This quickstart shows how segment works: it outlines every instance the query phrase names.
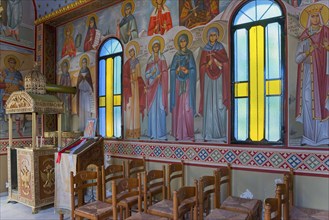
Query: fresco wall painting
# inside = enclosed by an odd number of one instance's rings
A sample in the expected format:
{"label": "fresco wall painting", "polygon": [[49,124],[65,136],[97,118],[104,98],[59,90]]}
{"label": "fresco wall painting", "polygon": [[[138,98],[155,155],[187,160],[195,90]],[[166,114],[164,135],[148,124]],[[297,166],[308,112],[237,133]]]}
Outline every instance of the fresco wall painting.
{"label": "fresco wall painting", "polygon": [[[132,139],[184,141],[227,143],[227,124],[231,121],[227,117],[227,111],[230,111],[226,96],[230,79],[230,74],[229,20],[237,1],[194,1],[190,0],[170,1],[159,0],[143,1],[126,0],[122,3],[71,22],[57,28],[57,84],[65,73],[62,66],[66,61],[71,85],[79,87],[83,76],[83,84],[87,92],[85,98],[92,107],[88,108],[87,113],[80,113],[79,106],[81,96],[77,94],[68,99],[71,106],[69,113],[75,121],[71,130],[83,129],[83,120],[78,122],[78,115],[85,114],[82,118],[96,117],[97,90],[96,65],[97,48],[104,39],[111,36],[119,38],[124,46],[125,53],[123,74],[129,78],[123,85],[124,89],[134,91],[123,103],[125,109],[124,116],[125,138]],[[328,47],[328,3],[324,1],[315,2],[297,1],[282,2],[287,12],[288,28],[288,43],[289,51],[296,51],[296,55],[290,52],[287,58],[289,65],[287,69],[289,78],[289,124],[289,144],[295,145],[326,146],[329,141],[328,98],[328,60],[327,55]],[[310,79],[317,82],[315,91],[316,98],[311,102],[317,107],[310,125],[306,123],[305,115],[297,122],[293,113],[305,97],[305,89],[300,86],[300,79],[304,77],[306,71],[317,67],[316,78]],[[310,65],[308,60],[322,58],[321,66]],[[320,128],[322,132],[314,139],[309,141],[308,132],[312,137]],[[300,58],[298,52],[308,56]],[[310,107],[303,110],[305,114]],[[110,24],[108,20],[116,20]],[[299,71],[303,68],[304,72]]]}
{"label": "fresco wall painting", "polygon": [[[33,65],[34,56],[34,52],[31,50],[24,49],[10,45],[1,43],[0,70],[0,95],[1,99],[0,108],[0,122],[1,126],[0,131],[0,138],[4,138],[8,137],[8,119],[4,109],[7,100],[12,92],[24,89],[24,84],[23,80],[25,75],[32,69]],[[14,127],[13,138],[20,138],[28,136],[31,136],[31,120],[30,116],[21,114],[19,115],[15,115],[13,119],[14,123]]]}

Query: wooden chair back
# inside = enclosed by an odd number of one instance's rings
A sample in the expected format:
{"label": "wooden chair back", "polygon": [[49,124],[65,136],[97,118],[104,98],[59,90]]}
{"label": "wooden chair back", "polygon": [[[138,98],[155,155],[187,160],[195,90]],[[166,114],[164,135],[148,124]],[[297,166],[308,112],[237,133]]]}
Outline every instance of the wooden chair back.
{"label": "wooden chair back", "polygon": [[133,159],[128,161],[128,170],[127,174],[128,178],[133,177],[137,178],[137,174],[146,171],[145,165],[146,167],[145,157],[141,158],[143,159],[137,159],[139,158]]}
{"label": "wooden chair back", "polygon": [[161,187],[162,189],[162,199],[165,199],[165,193],[166,187],[165,182],[166,184],[165,171],[165,167],[163,164],[162,169],[163,170],[152,170],[148,172],[144,172],[144,197],[144,207],[147,207],[147,198],[150,197],[150,201],[149,203],[151,206],[152,196],[156,194],[152,194],[150,190]]}
{"label": "wooden chair back", "polygon": [[231,166],[229,163],[226,167],[219,168],[218,179],[219,183],[218,188],[218,199],[217,197],[218,206],[216,206],[217,208],[220,207],[221,203],[221,187],[223,184],[227,184],[227,196],[231,196],[231,185],[232,181]]}
{"label": "wooden chair back", "polygon": [[[276,184],[275,197],[276,198],[269,198],[265,199],[264,209],[264,220],[281,220],[282,212],[282,205],[283,205],[287,204],[288,200],[288,192],[287,188],[285,184]],[[288,218],[286,219],[285,216],[288,212],[286,213],[284,213],[284,215],[283,219],[285,220],[288,220]]]}
{"label": "wooden chair back", "polygon": [[[74,218],[74,212],[75,208],[76,208],[85,204],[86,204],[85,199],[85,194],[88,188],[89,189],[93,190],[93,188],[96,187],[96,199],[102,201],[102,197],[100,192],[101,186],[101,178],[99,170],[98,169],[95,171],[81,171],[76,173],[76,176],[71,170],[70,174],[70,178],[71,198],[71,216],[73,220]],[[77,195],[77,203],[76,205],[75,199],[75,195]]]}
{"label": "wooden chair back", "polygon": [[[199,218],[197,218],[198,198],[198,181],[194,179],[194,186],[184,186],[180,188],[176,191],[174,191],[173,196],[173,219],[176,220],[180,219],[181,217],[189,211],[193,209],[193,219],[195,220]],[[179,208],[184,202],[185,209],[179,212]],[[190,203],[185,201],[190,200]]]}
{"label": "wooden chair back", "polygon": [[320,216],[329,216],[329,212],[327,211],[311,208],[296,207],[294,204],[294,174],[293,169],[290,169],[290,171],[284,174],[284,184],[286,188],[287,193],[286,191],[285,199],[283,202],[283,220],[298,219],[315,219]]}
{"label": "wooden chair back", "polygon": [[284,174],[284,178],[285,192],[284,201],[282,202],[283,204],[283,218],[284,220],[288,220],[290,215],[290,210],[294,204],[294,196],[293,187],[294,189],[293,182],[293,171],[291,168],[290,171]]}
{"label": "wooden chair back", "polygon": [[283,214],[283,219],[286,220],[290,219],[289,218],[289,195],[287,185],[283,184],[277,184],[276,187],[276,198],[280,199],[280,205],[281,205],[283,205],[283,213],[282,211],[282,207],[280,206],[280,208],[279,213],[281,217]]}
{"label": "wooden chair back", "polygon": [[265,201],[265,205],[264,210],[265,208],[264,215],[264,220],[281,220],[280,209],[281,205],[280,203],[280,199],[276,198],[266,198]]}
{"label": "wooden chair back", "polygon": [[219,183],[218,179],[219,175],[219,170],[214,170],[214,175],[212,176],[202,176],[199,181],[199,205],[198,203],[199,209],[199,220],[203,220],[203,216],[204,210],[208,216],[211,207],[210,206],[210,198],[212,193],[214,196],[214,208],[219,208],[218,198],[219,190]]}
{"label": "wooden chair back", "polygon": [[185,184],[185,177],[184,164],[183,159],[180,163],[176,163],[170,164],[168,166],[168,178],[167,176],[168,182],[167,186],[168,188],[167,195],[167,199],[171,200],[171,194],[172,196],[171,189],[171,183],[174,179],[181,178],[181,186],[184,186]]}
{"label": "wooden chair back", "polygon": [[110,165],[106,168],[105,169],[103,165],[101,168],[102,172],[102,196],[104,202],[106,198],[106,188],[107,184],[113,180],[116,180],[121,179],[125,177],[125,169],[124,162],[122,162],[122,165]]}
{"label": "wooden chair back", "polygon": [[285,173],[284,174],[284,183],[286,184],[288,191],[289,201],[289,205],[290,207],[294,206],[294,176],[293,169],[290,169],[290,171]]}
{"label": "wooden chair back", "polygon": [[[122,213],[119,214],[121,214],[120,218],[118,218],[118,213],[117,211],[119,202],[130,197],[137,196],[141,197],[142,193],[141,184],[141,177],[140,173],[137,173],[137,178],[124,178],[116,183],[115,179],[112,182],[112,204],[114,208],[113,209],[113,219],[122,219]],[[138,200],[138,210],[141,210],[142,203],[140,197]]]}

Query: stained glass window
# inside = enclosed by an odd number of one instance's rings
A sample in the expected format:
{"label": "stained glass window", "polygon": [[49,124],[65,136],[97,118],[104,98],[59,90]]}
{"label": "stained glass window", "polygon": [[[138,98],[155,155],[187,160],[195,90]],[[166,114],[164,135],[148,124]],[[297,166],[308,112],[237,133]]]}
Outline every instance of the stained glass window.
{"label": "stained glass window", "polygon": [[285,38],[283,34],[285,19],[280,6],[275,0],[252,0],[243,5],[237,12],[235,16],[232,20],[231,28],[232,32],[232,52],[233,56],[232,63],[232,133],[232,143],[244,143],[283,144],[284,110],[283,106],[284,96],[284,73],[285,69],[284,56],[284,43]]}
{"label": "stained glass window", "polygon": [[98,86],[99,90],[98,92],[99,96],[98,105],[99,132],[102,136],[110,138],[113,137],[119,138],[122,137],[122,89],[121,85],[122,71],[122,62],[123,52],[121,43],[115,38],[109,38],[101,45],[99,50],[98,65]]}

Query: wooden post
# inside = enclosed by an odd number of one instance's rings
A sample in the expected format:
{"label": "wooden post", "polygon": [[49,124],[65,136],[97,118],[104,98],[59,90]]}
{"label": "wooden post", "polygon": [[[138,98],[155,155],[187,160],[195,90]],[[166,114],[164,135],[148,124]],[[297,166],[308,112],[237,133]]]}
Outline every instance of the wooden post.
{"label": "wooden post", "polygon": [[9,186],[8,191],[8,201],[12,198],[12,194],[11,177],[11,152],[12,154],[11,149],[13,148],[12,143],[13,145],[13,132],[12,119],[12,115],[10,114],[8,114],[8,124],[9,142],[9,146],[7,148],[7,155],[8,173],[8,182]]}
{"label": "wooden post", "polygon": [[36,129],[36,125],[37,121],[36,122],[37,118],[36,120],[36,114],[34,111],[32,114],[32,148],[35,149],[36,147],[36,131],[37,133]]}
{"label": "wooden post", "polygon": [[61,126],[62,120],[61,118],[62,114],[58,114],[58,148],[59,150],[62,146],[62,135],[61,137],[62,133]]}
{"label": "wooden post", "polygon": [[12,119],[12,115],[10,114],[8,114],[8,123],[9,139],[9,145],[10,149],[12,147],[13,139],[13,132]]}

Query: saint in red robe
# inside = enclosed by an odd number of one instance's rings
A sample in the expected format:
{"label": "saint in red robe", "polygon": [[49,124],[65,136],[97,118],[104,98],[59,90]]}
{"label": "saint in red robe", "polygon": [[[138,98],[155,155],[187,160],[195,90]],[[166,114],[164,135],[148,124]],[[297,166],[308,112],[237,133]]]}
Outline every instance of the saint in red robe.
{"label": "saint in red robe", "polygon": [[151,36],[155,34],[159,34],[163,35],[165,33],[173,27],[172,23],[171,14],[167,6],[165,5],[160,6],[162,7],[158,7],[154,9],[150,17],[150,20],[148,30],[148,36]]}
{"label": "saint in red robe", "polygon": [[329,28],[325,25],[319,24],[318,26],[314,25],[309,27],[301,34],[299,43],[297,47],[296,60],[298,67],[296,105],[296,119],[303,124],[303,134],[301,142],[302,145],[307,145],[316,146],[324,144],[329,144],[329,65],[328,60],[329,46],[326,42],[329,36]]}
{"label": "saint in red robe", "polygon": [[[217,80],[221,75],[223,79],[222,89],[223,99],[223,103],[228,109],[229,105],[229,97],[228,95],[230,86],[229,79],[229,66],[227,53],[221,43],[217,42],[213,45],[209,43],[206,45],[201,54],[199,73],[200,71],[200,97],[199,114],[203,115],[204,92],[204,88],[205,74],[212,80]],[[212,64],[207,66],[209,60],[212,60]],[[218,62],[222,64],[222,66],[217,66]]]}
{"label": "saint in red robe", "polygon": [[72,57],[76,56],[76,50],[74,42],[72,37],[66,37],[62,50],[62,58],[67,55],[70,55],[68,56]]}
{"label": "saint in red robe", "polygon": [[144,116],[144,112],[146,105],[145,83],[140,73],[140,65],[138,59],[134,57],[127,60],[124,65],[123,74],[123,83],[124,105],[124,109],[126,112],[126,138],[139,138],[141,134],[140,112],[142,115],[142,119]]}

